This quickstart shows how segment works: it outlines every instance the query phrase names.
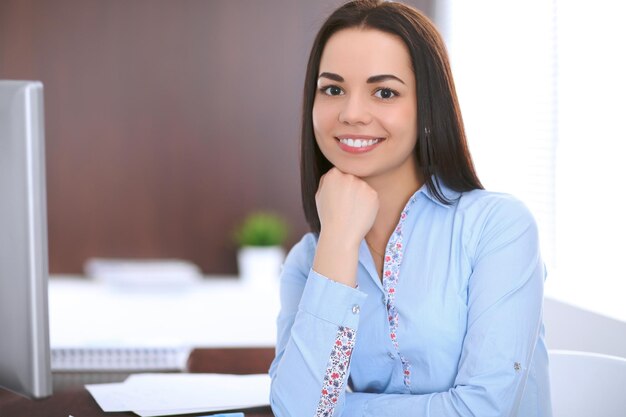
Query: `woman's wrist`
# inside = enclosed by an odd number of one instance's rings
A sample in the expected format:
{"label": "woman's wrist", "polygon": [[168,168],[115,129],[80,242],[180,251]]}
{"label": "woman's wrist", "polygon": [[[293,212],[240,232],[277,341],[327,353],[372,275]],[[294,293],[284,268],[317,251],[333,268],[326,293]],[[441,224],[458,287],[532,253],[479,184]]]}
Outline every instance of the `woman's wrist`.
{"label": "woman's wrist", "polygon": [[318,239],[318,246],[322,245],[344,253],[347,252],[353,252],[357,255],[363,237],[359,238],[354,237],[352,238],[348,237],[346,233],[326,230],[323,227]]}
{"label": "woman's wrist", "polygon": [[313,264],[313,269],[320,274],[332,280],[352,287],[356,287],[356,275],[360,242],[351,241],[340,236],[330,234],[326,234],[322,231],[318,240],[317,248]]}

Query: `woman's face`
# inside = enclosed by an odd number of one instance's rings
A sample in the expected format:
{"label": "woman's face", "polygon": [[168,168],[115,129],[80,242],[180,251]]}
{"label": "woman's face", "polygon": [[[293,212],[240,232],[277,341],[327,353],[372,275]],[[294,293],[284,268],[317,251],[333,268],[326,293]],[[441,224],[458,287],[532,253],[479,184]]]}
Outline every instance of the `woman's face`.
{"label": "woman's face", "polygon": [[415,90],[415,79],[408,50],[402,40],[394,35],[373,29],[350,28],[339,31],[330,37],[322,53],[318,78],[318,86],[312,112],[314,133],[317,143],[325,157],[338,169],[365,179],[377,177],[397,178],[406,175],[416,176],[416,163],[413,152],[417,138],[417,102]]}

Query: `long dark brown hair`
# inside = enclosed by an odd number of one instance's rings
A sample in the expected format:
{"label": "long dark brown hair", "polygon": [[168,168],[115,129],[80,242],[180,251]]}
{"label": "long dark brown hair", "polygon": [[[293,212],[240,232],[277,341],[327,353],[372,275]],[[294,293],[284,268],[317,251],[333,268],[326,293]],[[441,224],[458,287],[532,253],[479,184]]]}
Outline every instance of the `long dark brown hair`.
{"label": "long dark brown hair", "polygon": [[438,200],[445,204],[451,203],[441,190],[439,181],[454,191],[460,192],[483,188],[476,174],[468,148],[462,119],[445,46],[441,37],[434,25],[423,13],[404,4],[379,0],[357,0],[345,4],[332,13],[322,26],[314,41],[308,63],[305,81],[301,139],[301,187],[303,206],[306,219],[313,232],[319,233],[321,228],[315,202],[315,197],[320,179],[332,166],[319,149],[313,132],[312,113],[322,52],[329,38],[338,31],[354,27],[375,29],[398,36],[403,40],[410,53],[416,84],[419,132],[415,149],[416,160],[429,190]]}

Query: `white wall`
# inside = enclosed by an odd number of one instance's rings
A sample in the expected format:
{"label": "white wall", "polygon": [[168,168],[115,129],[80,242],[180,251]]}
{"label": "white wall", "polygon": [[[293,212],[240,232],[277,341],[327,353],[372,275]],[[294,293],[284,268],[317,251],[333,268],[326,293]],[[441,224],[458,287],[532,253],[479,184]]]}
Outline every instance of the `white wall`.
{"label": "white wall", "polygon": [[544,322],[546,329],[546,342],[549,349],[575,350],[607,354],[626,358],[626,323],[581,309],[547,297],[544,304]]}

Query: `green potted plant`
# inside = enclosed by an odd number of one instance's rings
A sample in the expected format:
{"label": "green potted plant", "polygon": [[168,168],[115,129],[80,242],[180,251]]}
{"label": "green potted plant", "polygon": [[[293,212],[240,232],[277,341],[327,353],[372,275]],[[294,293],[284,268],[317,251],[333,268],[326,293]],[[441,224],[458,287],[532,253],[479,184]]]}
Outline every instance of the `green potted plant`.
{"label": "green potted plant", "polygon": [[288,224],[280,215],[264,211],[257,211],[248,215],[234,231],[234,238],[239,248],[237,256],[239,272],[239,276],[243,282],[251,284],[276,283],[281,267],[285,257],[285,252],[283,246],[288,234]]}

